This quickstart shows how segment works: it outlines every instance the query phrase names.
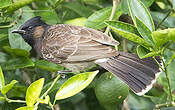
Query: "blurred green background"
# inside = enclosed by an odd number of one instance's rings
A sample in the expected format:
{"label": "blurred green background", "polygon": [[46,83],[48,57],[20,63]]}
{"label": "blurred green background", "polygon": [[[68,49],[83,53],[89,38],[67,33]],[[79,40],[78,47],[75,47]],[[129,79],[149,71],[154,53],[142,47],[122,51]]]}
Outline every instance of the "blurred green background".
{"label": "blurred green background", "polygon": [[[22,24],[27,20],[35,16],[41,16],[43,21],[49,24],[61,24],[59,23],[90,27],[98,30],[104,32],[106,25],[104,22],[105,20],[109,20],[112,8],[112,0],[0,0],[0,64],[2,68],[4,75],[6,83],[8,83],[13,80],[19,81],[8,93],[8,98],[15,99],[19,99],[24,100],[27,87],[33,82],[42,77],[45,78],[45,83],[43,92],[47,90],[56,75],[56,71],[66,69],[58,65],[56,65],[40,59],[27,43],[18,35],[11,34],[11,30],[18,28]],[[164,103],[168,101],[168,97],[167,82],[164,74],[161,74],[157,82],[153,87],[146,95],[141,97],[136,95],[130,91],[128,92],[128,87],[121,81],[117,78],[108,73],[102,69],[97,66],[86,71],[98,70],[99,68],[100,72],[93,82],[84,90],[76,95],[72,97],[56,102],[55,110],[118,110],[152,110],[156,104]],[[169,2],[172,0],[141,0],[149,9],[156,25],[165,17],[170,9],[172,4]],[[117,6],[117,10],[114,16],[113,20],[118,20],[132,24],[131,18],[128,14],[128,7],[126,1],[128,0],[121,0],[119,5]],[[138,45],[119,36],[115,33],[111,32],[114,38],[120,42],[118,49],[122,51],[127,51],[131,53],[136,53],[136,46]],[[171,28],[175,28],[175,13],[171,13],[163,23],[161,24],[160,29]],[[168,66],[168,71],[170,75],[171,80],[172,92],[175,99],[175,60]],[[4,101],[0,101],[0,110],[12,110],[25,105],[20,103],[8,103]],[[75,74],[67,74],[65,78],[60,79],[54,86],[52,90],[49,94],[52,101],[54,97],[56,92],[61,85],[70,77]],[[175,51],[175,44],[173,43],[170,45],[171,49],[166,49],[164,58],[165,61],[169,61],[169,60]],[[41,104],[37,110],[49,110],[49,105]],[[161,110],[175,110],[175,107],[168,107]],[[126,100],[123,102],[124,98]]]}

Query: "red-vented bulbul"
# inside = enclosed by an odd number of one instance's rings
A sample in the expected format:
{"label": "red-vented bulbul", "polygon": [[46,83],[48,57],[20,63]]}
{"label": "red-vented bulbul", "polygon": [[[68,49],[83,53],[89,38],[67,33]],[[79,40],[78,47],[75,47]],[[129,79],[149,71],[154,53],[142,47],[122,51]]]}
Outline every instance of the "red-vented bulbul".
{"label": "red-vented bulbul", "polygon": [[33,47],[40,56],[42,58],[54,63],[63,65],[63,66],[74,71],[77,71],[77,69],[83,69],[90,66],[92,63],[97,64],[111,72],[125,82],[130,88],[134,92],[138,95],[142,95],[152,88],[153,82],[154,84],[159,73],[159,68],[155,61],[151,58],[140,59],[137,55],[133,54],[116,51],[112,46],[115,46],[119,44],[116,40],[99,31],[85,27],[75,26],[65,24],[49,25],[42,21],[41,17],[37,16],[27,21],[16,30],[12,31],[12,33],[17,33],[21,35],[25,41]]}

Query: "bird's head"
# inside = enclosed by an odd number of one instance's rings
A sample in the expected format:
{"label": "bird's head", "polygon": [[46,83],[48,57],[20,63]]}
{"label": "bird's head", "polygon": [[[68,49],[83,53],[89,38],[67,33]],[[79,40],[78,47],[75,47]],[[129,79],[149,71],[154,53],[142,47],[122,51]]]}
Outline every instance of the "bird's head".
{"label": "bird's head", "polygon": [[40,16],[36,16],[36,17],[30,19],[20,26],[17,30],[13,30],[12,33],[17,33],[21,35],[26,42],[27,42],[32,46],[34,42],[34,39],[42,37],[43,34],[45,30],[48,25],[44,22],[42,21]]}

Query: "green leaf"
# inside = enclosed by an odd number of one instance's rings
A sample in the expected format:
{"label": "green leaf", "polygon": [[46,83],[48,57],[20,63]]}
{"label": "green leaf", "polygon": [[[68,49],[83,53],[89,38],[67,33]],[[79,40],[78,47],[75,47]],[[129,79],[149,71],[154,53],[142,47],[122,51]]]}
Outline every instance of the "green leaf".
{"label": "green leaf", "polygon": [[100,71],[95,71],[93,72],[89,72],[78,74],[72,77],[65,82],[57,92],[55,98],[55,100],[59,100],[67,98],[72,96],[76,94],[88,86],[97,74]]}
{"label": "green leaf", "polygon": [[139,0],[128,0],[128,5],[131,16],[135,25],[136,25],[136,21],[135,16],[141,21],[152,31],[156,30],[155,29],[155,27],[151,16],[145,5]]}
{"label": "green leaf", "polygon": [[14,80],[12,81],[8,84],[3,87],[1,91],[1,92],[4,96],[14,85],[15,84],[19,81]]}
{"label": "green leaf", "polygon": [[[89,17],[88,18],[85,24],[85,26],[90,28],[99,29],[103,28],[107,25],[103,22],[106,20],[109,20],[110,14],[111,16],[112,7],[108,7],[106,8],[105,8],[94,13]],[[121,8],[119,5],[116,10],[116,12],[113,18],[115,20],[120,17],[121,13],[122,14]]]}
{"label": "green leaf", "polygon": [[[172,28],[175,27],[175,17],[173,16],[168,16],[164,21],[162,24],[164,26]],[[166,15],[166,13],[156,12],[151,12],[151,16],[153,17],[154,21],[158,22],[159,24],[162,20],[163,19],[164,19]]]}
{"label": "green leaf", "polygon": [[[0,41],[4,40],[4,39],[8,38],[8,30],[6,29],[0,29]],[[0,24],[2,22],[3,24],[4,20],[1,16],[0,19]]]}
{"label": "green leaf", "polygon": [[34,64],[31,59],[24,57],[16,57],[18,58],[14,58],[9,60],[5,63],[1,64],[1,65],[4,71],[5,70],[14,70],[20,68],[30,67],[34,66]]}
{"label": "green leaf", "polygon": [[141,0],[141,1],[147,8],[151,6],[155,0]]}
{"label": "green leaf", "polygon": [[118,21],[105,21],[105,23],[114,28],[114,27],[119,30],[125,32],[131,33],[135,34],[139,36],[139,31],[138,33],[137,28],[130,24],[124,22]]}
{"label": "green leaf", "polygon": [[138,36],[138,34],[137,29],[133,26],[129,24],[117,21],[106,21],[106,22],[110,27],[110,28],[118,34],[127,39],[134,42],[139,44],[145,47],[150,47],[150,46],[145,40]]}
{"label": "green leaf", "polygon": [[[57,14],[55,10],[54,10],[49,7],[45,7],[40,9],[41,11],[39,11],[35,12],[36,17],[37,16],[41,16],[42,20],[49,24],[56,24],[61,23],[60,19],[59,19]],[[48,10],[46,11],[42,11],[43,10]]]}
{"label": "green leaf", "polygon": [[25,106],[27,107],[22,107],[15,109],[18,110],[37,110],[37,108],[35,107],[29,107]]}
{"label": "green leaf", "polygon": [[151,34],[152,36],[152,33],[150,29],[144,24],[143,23],[142,21],[141,21],[135,16],[137,28],[138,31],[143,38],[144,39],[151,45],[154,46],[154,44]]}
{"label": "green leaf", "polygon": [[141,57],[141,59],[150,57],[158,55],[161,53],[161,50],[157,52],[152,51],[152,52],[140,45],[138,45],[137,48],[137,53],[139,57],[140,59]]}
{"label": "green leaf", "polygon": [[64,24],[69,24],[77,26],[84,26],[85,23],[87,19],[88,18],[82,17],[78,18],[77,18],[65,21]]}
{"label": "green leaf", "polygon": [[38,0],[19,0],[15,2],[14,3],[9,5],[8,8],[3,9],[4,12],[8,14],[11,14],[15,11],[22,7],[24,7],[24,6],[29,4],[35,1],[40,1]]}
{"label": "green leaf", "polygon": [[22,56],[27,57],[31,54],[27,51],[22,49],[13,49],[8,46],[6,46],[2,47],[6,50],[5,51],[13,55],[18,56]]}
{"label": "green leaf", "polygon": [[173,9],[175,10],[175,0],[172,0]]}
{"label": "green leaf", "polygon": [[1,91],[4,86],[5,84],[3,73],[0,65],[0,89]]}
{"label": "green leaf", "polygon": [[45,60],[39,60],[35,62],[35,66],[38,68],[49,71],[53,71],[57,72],[59,70],[63,70],[63,67],[62,67],[57,64],[55,64],[51,62],[49,62]]}
{"label": "green leaf", "polygon": [[171,40],[175,41],[175,28],[168,28],[170,29],[158,30],[160,31],[155,31],[152,33],[153,41],[154,41],[156,46],[159,47],[161,46],[170,40]]}
{"label": "green leaf", "polygon": [[149,99],[144,97],[140,97],[134,94],[135,93],[130,93],[128,97],[128,104],[130,105],[130,109],[133,110],[153,110],[155,106]]}
{"label": "green leaf", "polygon": [[20,85],[16,85],[13,87],[14,88],[9,91],[8,92],[8,98],[18,97],[19,98],[24,98],[26,94],[25,95],[27,88],[24,84],[22,87],[22,85],[18,86]]}
{"label": "green leaf", "polygon": [[75,12],[81,16],[83,17],[87,17],[91,15],[93,12],[90,8],[83,6],[85,5],[80,4],[77,2],[66,2],[68,3],[63,3],[62,6],[71,10]]}
{"label": "green leaf", "polygon": [[[127,0],[121,0],[122,12],[126,14],[130,13],[129,12],[128,5],[127,4]],[[142,2],[147,8],[150,7],[155,0],[141,0]]]}
{"label": "green leaf", "polygon": [[151,52],[142,46],[140,45],[138,45],[136,51],[137,49],[137,53],[139,57],[140,59],[141,57],[141,59],[145,57],[145,55],[146,55]]}
{"label": "green leaf", "polygon": [[55,8],[62,4],[65,0],[58,0],[53,4],[55,4],[54,8]]}
{"label": "green leaf", "polygon": [[36,102],[39,98],[41,91],[43,87],[44,82],[44,78],[42,78],[32,83],[28,88],[26,94],[26,103],[28,107],[32,107]]}
{"label": "green leaf", "polygon": [[0,57],[1,55],[0,60],[0,64],[6,63],[7,60],[8,62],[9,56],[9,55],[3,52],[0,52]]}
{"label": "green leaf", "polygon": [[13,2],[11,0],[0,0],[0,9],[6,8]]}
{"label": "green leaf", "polygon": [[[11,31],[15,29],[18,29],[21,24],[22,24],[27,20],[33,17],[34,17],[34,13],[24,12],[26,13],[22,13],[20,21],[19,19],[16,25],[15,25],[11,28],[9,28],[9,41],[11,48],[17,48],[27,50],[25,51],[30,51],[31,49],[31,48],[24,40],[19,34],[12,34]],[[24,7],[23,6],[22,11],[24,10],[28,10],[28,11],[32,10],[28,7]],[[16,14],[15,14],[16,16],[18,15]]]}

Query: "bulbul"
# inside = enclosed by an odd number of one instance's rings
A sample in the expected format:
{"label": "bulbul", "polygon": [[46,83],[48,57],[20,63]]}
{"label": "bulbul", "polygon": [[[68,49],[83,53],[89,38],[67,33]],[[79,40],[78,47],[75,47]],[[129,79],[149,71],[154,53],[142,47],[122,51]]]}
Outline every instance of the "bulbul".
{"label": "bulbul", "polygon": [[34,48],[41,58],[54,63],[62,65],[71,70],[76,71],[76,69],[83,69],[90,66],[92,64],[97,64],[104,68],[118,77],[122,80],[129,86],[132,91],[138,95],[143,95],[152,88],[152,86],[155,82],[157,77],[160,72],[159,67],[156,63],[152,58],[139,59],[138,55],[133,54],[116,51],[116,49],[112,47],[120,44],[112,38],[101,32],[90,28],[77,26],[67,25],[69,24],[63,24],[49,25],[42,21],[40,15],[27,21],[16,30],[13,30],[12,33],[17,33],[21,35],[26,42]]}

